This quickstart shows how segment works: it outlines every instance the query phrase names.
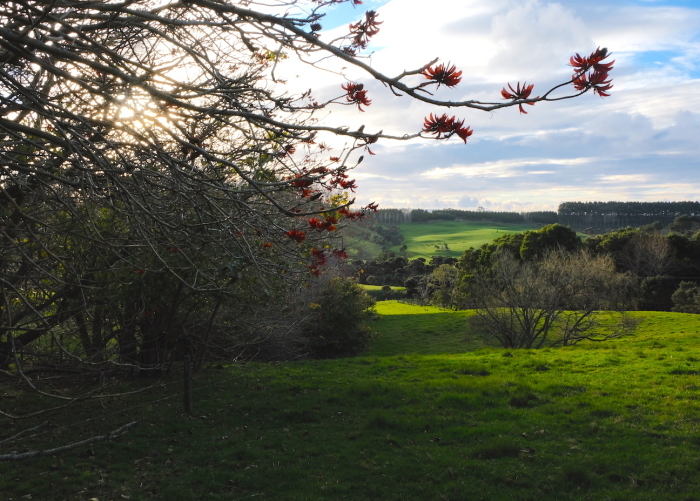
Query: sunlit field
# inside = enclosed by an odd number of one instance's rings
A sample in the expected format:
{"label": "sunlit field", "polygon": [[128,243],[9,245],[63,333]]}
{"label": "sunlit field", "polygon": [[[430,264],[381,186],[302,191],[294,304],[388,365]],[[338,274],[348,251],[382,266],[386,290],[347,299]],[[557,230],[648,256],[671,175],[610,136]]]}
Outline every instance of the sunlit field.
{"label": "sunlit field", "polygon": [[[543,225],[535,224],[509,224],[484,221],[475,222],[471,221],[437,221],[426,223],[407,223],[398,225],[405,240],[403,243],[408,247],[407,251],[410,258],[422,257],[428,259],[434,255],[459,258],[465,250],[471,247],[477,248],[507,233],[517,233],[527,230],[539,228]],[[396,246],[391,249],[398,253],[400,246]],[[449,250],[443,250],[446,243]]]}
{"label": "sunlit field", "polygon": [[[364,356],[346,359],[268,364],[256,363],[214,367],[198,374],[194,385],[194,416],[183,414],[179,379],[166,380],[163,388],[101,404],[91,402],[57,419],[45,433],[17,443],[17,451],[55,445],[113,429],[127,421],[143,420],[123,437],[57,455],[16,463],[4,463],[0,475],[0,489],[5,499],[97,499],[102,500],[375,499],[484,499],[493,500],[540,499],[693,500],[700,491],[700,403],[700,317],[687,314],[640,312],[633,315],[644,319],[633,336],[612,341],[554,349],[511,351],[464,342],[468,314],[382,301],[377,308],[382,317],[373,325],[379,336],[373,348]],[[6,387],[2,393],[18,405],[31,400]]]}

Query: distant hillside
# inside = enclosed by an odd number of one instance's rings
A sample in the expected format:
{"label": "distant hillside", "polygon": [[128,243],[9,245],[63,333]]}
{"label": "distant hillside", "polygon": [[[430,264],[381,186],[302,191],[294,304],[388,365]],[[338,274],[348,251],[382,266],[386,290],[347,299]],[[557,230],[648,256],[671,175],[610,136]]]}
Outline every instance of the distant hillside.
{"label": "distant hillside", "polygon": [[428,259],[433,256],[453,257],[459,258],[463,252],[471,247],[478,248],[483,244],[491,242],[496,238],[508,233],[516,233],[541,227],[541,224],[528,222],[512,223],[501,223],[486,221],[436,221],[432,222],[412,223],[400,224],[399,228],[404,239],[401,246],[394,246],[390,249],[399,255],[404,255],[412,259],[420,257]]}

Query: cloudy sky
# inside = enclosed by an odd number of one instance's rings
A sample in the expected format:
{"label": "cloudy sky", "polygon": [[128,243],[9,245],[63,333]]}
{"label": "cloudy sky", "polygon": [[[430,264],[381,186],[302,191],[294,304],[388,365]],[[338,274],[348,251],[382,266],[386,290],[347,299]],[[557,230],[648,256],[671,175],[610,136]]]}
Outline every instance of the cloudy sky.
{"label": "cloudy sky", "polygon": [[[573,100],[527,107],[528,115],[520,115],[515,107],[488,113],[466,109],[440,109],[397,96],[362,74],[347,69],[349,77],[365,84],[374,103],[363,114],[348,106],[335,110],[323,119],[328,125],[366,126],[366,131],[400,135],[418,132],[427,113],[448,111],[464,119],[475,131],[466,146],[456,137],[448,141],[382,141],[355,171],[359,186],[358,203],[377,202],[383,207],[452,208],[502,210],[555,210],[561,201],[624,200],[655,201],[700,200],[700,2],[693,0],[562,0],[558,2],[534,0],[365,0],[362,10],[346,6],[335,7],[323,21],[322,38],[328,40],[372,7],[384,22],[372,45],[371,66],[391,76],[405,69],[416,69],[438,56],[463,71],[462,83],[454,89],[440,88],[435,97],[456,101],[471,99],[500,102],[500,90],[506,83],[535,83],[534,96],[570,78],[569,57],[576,52],[587,55],[598,47],[608,47],[616,61],[611,96],[604,99],[590,93]],[[314,77],[314,95],[321,98],[337,96],[342,77]],[[305,69],[298,81],[308,81],[309,73]]]}

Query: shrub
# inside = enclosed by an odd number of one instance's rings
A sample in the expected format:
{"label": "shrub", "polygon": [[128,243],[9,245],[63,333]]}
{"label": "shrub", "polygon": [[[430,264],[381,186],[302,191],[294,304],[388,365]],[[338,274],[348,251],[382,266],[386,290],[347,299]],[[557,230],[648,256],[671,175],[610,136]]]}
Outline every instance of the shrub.
{"label": "shrub", "polygon": [[684,280],[673,294],[671,298],[674,304],[672,311],[676,312],[693,313],[700,313],[700,287],[697,283],[685,281]]}
{"label": "shrub", "polygon": [[320,299],[315,305],[316,314],[309,324],[309,335],[310,347],[312,355],[319,358],[330,358],[355,355],[368,347],[372,338],[371,329],[365,324],[376,316],[374,309],[375,300],[356,284],[344,278],[336,277],[331,279],[325,285]]}

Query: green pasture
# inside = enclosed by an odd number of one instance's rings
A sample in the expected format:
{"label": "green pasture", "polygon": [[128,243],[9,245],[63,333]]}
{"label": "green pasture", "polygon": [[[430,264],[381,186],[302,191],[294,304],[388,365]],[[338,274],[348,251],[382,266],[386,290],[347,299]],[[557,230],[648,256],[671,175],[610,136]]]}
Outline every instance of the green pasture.
{"label": "green pasture", "polygon": [[[516,224],[497,223],[486,221],[436,221],[427,223],[406,223],[398,225],[405,240],[403,244],[407,245],[408,258],[415,258],[422,257],[428,259],[434,255],[459,258],[463,252],[471,247],[477,248],[507,233],[516,233],[539,228],[543,225],[526,223]],[[447,244],[449,251],[439,250],[436,246],[443,248],[443,244]],[[396,246],[391,249],[398,254],[400,246]]]}
{"label": "green pasture", "polygon": [[[249,500],[667,500],[700,500],[700,316],[680,313],[632,312],[642,320],[634,335],[606,342],[543,350],[506,350],[487,346],[467,336],[466,317],[470,314],[384,301],[376,306],[381,318],[372,325],[379,337],[366,356],[334,360],[239,364],[213,367],[198,374],[194,383],[194,415],[184,415],[179,380],[174,373],[158,387],[128,397],[85,402],[29,437],[2,448],[2,453],[54,446],[109,431],[136,418],[143,420],[124,436],[53,456],[0,465],[0,491],[4,500]],[[0,388],[6,413],[57,404],[23,395],[14,386]],[[29,418],[18,422],[3,420],[0,440],[42,420]],[[119,390],[142,388],[153,382],[133,381]]]}
{"label": "green pasture", "polygon": [[[385,286],[377,285],[358,284],[362,289],[370,291],[378,291],[382,290]],[[406,288],[405,287],[397,286],[388,286],[392,289],[390,290],[399,291],[406,290]]]}

